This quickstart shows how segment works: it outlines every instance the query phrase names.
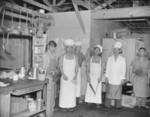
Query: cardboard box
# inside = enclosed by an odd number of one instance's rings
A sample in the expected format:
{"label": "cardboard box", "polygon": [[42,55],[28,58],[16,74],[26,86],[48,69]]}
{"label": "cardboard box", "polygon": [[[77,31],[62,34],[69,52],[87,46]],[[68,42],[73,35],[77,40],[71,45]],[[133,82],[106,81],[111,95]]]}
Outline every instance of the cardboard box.
{"label": "cardboard box", "polygon": [[122,95],[122,106],[132,108],[136,105],[136,98],[134,96]]}

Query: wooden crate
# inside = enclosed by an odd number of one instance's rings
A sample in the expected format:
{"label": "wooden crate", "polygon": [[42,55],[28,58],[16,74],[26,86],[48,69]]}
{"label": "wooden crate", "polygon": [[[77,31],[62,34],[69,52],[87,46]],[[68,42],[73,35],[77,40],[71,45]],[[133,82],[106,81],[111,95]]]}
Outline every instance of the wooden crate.
{"label": "wooden crate", "polygon": [[27,99],[22,98],[24,97],[17,96],[13,96],[11,99],[11,103],[12,101],[11,106],[11,115],[13,115],[24,111],[27,110],[27,106],[28,102]]}

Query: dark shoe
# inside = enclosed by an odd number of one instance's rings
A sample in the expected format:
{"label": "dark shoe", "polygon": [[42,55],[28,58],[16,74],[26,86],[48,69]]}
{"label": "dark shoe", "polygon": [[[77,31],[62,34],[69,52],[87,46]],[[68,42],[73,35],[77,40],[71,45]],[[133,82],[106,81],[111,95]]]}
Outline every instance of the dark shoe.
{"label": "dark shoe", "polygon": [[100,109],[102,107],[100,105],[96,105],[96,109]]}
{"label": "dark shoe", "polygon": [[149,109],[145,106],[142,106],[141,109],[143,110],[147,110]]}
{"label": "dark shoe", "polygon": [[120,107],[115,108],[118,110],[119,110],[123,109]]}
{"label": "dark shoe", "polygon": [[70,112],[73,112],[74,110],[75,109],[71,108],[67,110]]}
{"label": "dark shoe", "polygon": [[54,112],[58,111],[60,109],[55,107],[54,110]]}
{"label": "dark shoe", "polygon": [[140,109],[140,107],[138,106],[133,107],[136,109]]}
{"label": "dark shoe", "polygon": [[111,107],[108,107],[104,106],[103,109],[107,111],[111,110]]}
{"label": "dark shoe", "polygon": [[62,109],[63,112],[69,111],[66,109]]}

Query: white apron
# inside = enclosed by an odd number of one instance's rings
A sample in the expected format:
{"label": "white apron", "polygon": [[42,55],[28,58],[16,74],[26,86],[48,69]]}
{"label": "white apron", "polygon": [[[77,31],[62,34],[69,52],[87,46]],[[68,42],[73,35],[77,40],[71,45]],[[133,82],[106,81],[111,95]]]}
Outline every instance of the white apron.
{"label": "white apron", "polygon": [[77,80],[76,91],[76,97],[80,97],[81,95],[81,68],[79,67],[77,76]]}
{"label": "white apron", "polygon": [[63,64],[63,68],[64,72],[68,79],[69,80],[64,80],[62,76],[61,78],[60,91],[59,106],[59,107],[64,108],[72,108],[76,106],[76,86],[72,81],[75,75],[75,71],[76,63],[75,56],[74,59],[70,60],[66,59],[65,55],[64,57]]}
{"label": "white apron", "polygon": [[89,83],[88,83],[86,92],[85,101],[85,102],[92,103],[100,104],[102,103],[101,94],[102,83],[100,83],[102,82],[98,83],[98,78],[100,77],[101,73],[101,61],[100,59],[100,63],[94,63],[93,64],[92,59],[91,57],[90,64],[90,72],[91,84],[93,87],[96,93],[96,95],[94,94],[90,86],[89,87]]}

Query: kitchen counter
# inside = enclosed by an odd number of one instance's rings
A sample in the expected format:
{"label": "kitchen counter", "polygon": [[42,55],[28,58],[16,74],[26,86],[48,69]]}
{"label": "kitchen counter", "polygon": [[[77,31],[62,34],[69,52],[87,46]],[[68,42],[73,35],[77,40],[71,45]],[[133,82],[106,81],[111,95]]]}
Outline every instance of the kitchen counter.
{"label": "kitchen counter", "polygon": [[18,81],[14,81],[10,79],[0,79],[0,81],[4,82],[5,83],[10,83],[8,86],[4,87],[0,87],[0,94],[7,92],[11,92],[11,91],[25,88],[29,87],[33,86],[31,87],[38,85],[43,85],[48,83],[48,80],[41,81],[37,80],[33,80],[27,79],[24,80],[20,79]]}
{"label": "kitchen counter", "polygon": [[[20,79],[16,82],[10,79],[0,79],[0,81],[4,82],[5,83],[9,83],[11,84],[6,87],[0,87],[0,117],[28,117],[44,112],[46,113],[46,116],[51,117],[53,113],[53,106],[52,106],[54,94],[50,92],[53,92],[54,88],[54,82],[51,81],[53,80],[47,79],[43,81],[36,80],[32,80],[28,79],[22,80]],[[23,103],[22,101],[18,102],[13,102],[13,98],[21,98],[18,100],[25,100],[24,95],[28,95],[31,93],[36,93],[36,99],[34,100],[41,99],[42,99],[44,103],[44,107],[40,110],[37,110],[33,112],[30,112],[27,107],[23,112],[21,109],[24,108],[22,104]],[[15,112],[12,111],[14,110],[13,108],[15,107],[11,106],[15,103],[18,103],[17,110],[15,108]]]}

